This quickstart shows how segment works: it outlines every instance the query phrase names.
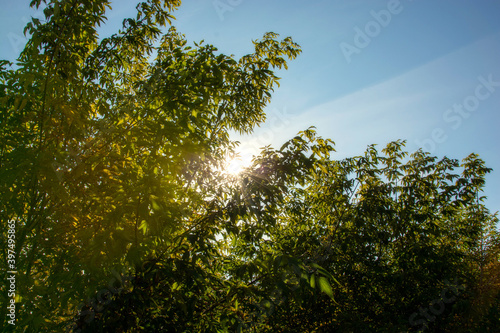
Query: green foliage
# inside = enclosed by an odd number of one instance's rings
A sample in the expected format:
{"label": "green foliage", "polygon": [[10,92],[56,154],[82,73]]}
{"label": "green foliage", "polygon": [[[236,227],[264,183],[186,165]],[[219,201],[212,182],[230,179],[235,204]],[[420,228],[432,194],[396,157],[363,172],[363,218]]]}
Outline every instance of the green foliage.
{"label": "green foliage", "polygon": [[[369,147],[364,155],[339,161],[329,161],[313,172],[315,177],[289,201],[288,209],[283,215],[288,221],[272,241],[290,255],[316,262],[337,278],[339,284],[333,290],[333,302],[323,297],[320,301],[314,294],[302,299],[303,304],[290,309],[283,307],[269,318],[270,332],[341,331],[416,331],[427,325],[432,331],[445,332],[455,320],[463,325],[453,330],[463,330],[468,311],[458,306],[471,306],[477,296],[478,274],[482,269],[478,266],[498,264],[498,253],[493,250],[499,240],[496,228],[497,218],[489,213],[478,196],[484,181],[484,175],[490,171],[474,153],[461,162],[445,158],[439,160],[419,150],[409,156],[402,149],[404,142],[397,141],[389,144],[380,156],[374,146]],[[450,290],[456,290],[458,300],[445,305],[444,310],[435,310],[440,315],[431,314],[430,320],[420,314],[420,309],[427,308],[444,297],[448,298]],[[498,284],[490,280],[487,284],[495,296],[498,291]],[[483,307],[490,310],[494,300],[490,299]],[[283,324],[290,316],[292,320],[289,326]],[[479,329],[475,322],[468,329]],[[311,287],[318,283],[311,277]],[[453,172],[460,166],[462,173]]]}
{"label": "green foliage", "polygon": [[[498,280],[492,279],[498,271],[499,236],[495,228],[496,216],[489,213],[479,196],[488,170],[476,154],[468,156],[461,165],[457,160],[436,158],[419,150],[410,156],[403,151],[404,141],[390,143],[381,154],[371,145],[363,156],[332,160],[334,142],[317,136],[313,128],[301,132],[277,150],[266,146],[241,175],[231,176],[223,172],[225,157],[233,152],[236,144],[229,139],[229,129],[248,134],[266,119],[264,110],[279,79],[275,73],[301,52],[291,38],[280,39],[273,32],[254,42],[255,52],[238,59],[218,53],[215,47],[198,42],[191,46],[171,24],[172,12],[181,1],[148,0],[137,5],[137,17],[124,20],[122,29],[111,37],[99,38],[96,28],[105,22],[109,1],[43,0],[45,22],[33,18],[24,31],[31,36],[14,67],[6,61],[0,61],[0,221],[16,220],[17,306],[17,329],[29,332],[49,331],[100,332],[266,332],[395,331],[420,329],[408,318],[437,298],[452,280],[464,286],[440,316],[428,323],[431,330],[444,331],[455,322],[470,330],[498,323]],[[0,238],[0,260],[6,262],[7,238]],[[6,328],[6,307],[1,307],[2,323]],[[31,6],[43,6],[41,0],[31,2]],[[4,286],[1,301],[7,300]]]}

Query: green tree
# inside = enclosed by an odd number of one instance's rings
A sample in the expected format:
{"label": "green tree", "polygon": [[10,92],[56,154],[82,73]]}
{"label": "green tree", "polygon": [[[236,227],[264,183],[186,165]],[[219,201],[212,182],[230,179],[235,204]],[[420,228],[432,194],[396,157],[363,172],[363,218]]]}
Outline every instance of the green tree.
{"label": "green tree", "polygon": [[[293,257],[304,257],[322,267],[335,277],[339,283],[334,290],[334,300],[312,293],[290,301],[269,317],[270,332],[330,332],[334,331],[375,332],[417,331],[423,329],[438,332],[450,331],[477,332],[482,327],[492,329],[498,320],[498,310],[491,315],[488,324],[480,326],[484,313],[495,309],[494,301],[499,289],[498,279],[492,277],[499,262],[498,243],[500,239],[496,227],[498,219],[487,210],[480,195],[486,174],[490,171],[474,153],[461,162],[446,157],[440,160],[420,150],[410,155],[403,150],[404,142],[399,141],[388,144],[381,156],[373,145],[367,148],[365,155],[338,161],[328,161],[314,171],[314,178],[289,203],[283,215],[287,221],[273,240],[276,248]],[[476,291],[481,280],[485,285],[489,299],[476,299],[482,295]],[[315,284],[315,273],[308,276],[311,285]],[[486,282],[483,275],[491,278]]]}
{"label": "green tree", "polygon": [[[476,155],[470,155],[462,163],[446,158],[441,160],[419,151],[408,157],[400,140],[387,145],[381,157],[373,145],[365,155],[338,161],[331,158],[334,142],[317,136],[313,128],[303,131],[276,150],[266,146],[241,175],[231,177],[223,168],[237,143],[230,141],[229,130],[249,133],[266,119],[264,110],[279,79],[273,71],[288,67],[286,61],[297,57],[301,48],[289,38],[281,40],[273,32],[254,42],[255,52],[237,59],[218,53],[216,48],[201,42],[191,45],[172,27],[166,29],[180,0],[148,0],[137,5],[137,17],[124,20],[122,29],[111,37],[99,38],[96,30],[104,20],[110,1],[34,0],[30,5],[44,8],[45,22],[33,18],[24,31],[31,36],[15,65],[5,61],[0,62],[0,194],[0,217],[6,233],[6,221],[16,221],[15,241],[17,328],[31,332],[47,331],[102,332],[231,332],[235,331],[274,332],[386,331],[452,328],[452,321],[463,323],[462,328],[492,327],[497,319],[494,309],[500,296],[485,297],[485,290],[499,291],[498,281],[490,279],[498,269],[498,236],[495,230],[496,216],[489,213],[479,196],[488,170]],[[448,287],[457,291],[440,315],[431,321],[419,314]],[[0,261],[9,258],[6,238],[0,239]],[[5,309],[2,305],[2,326],[9,330]],[[5,286],[1,289],[2,303],[9,301]]]}
{"label": "green tree", "polygon": [[[265,120],[264,108],[278,79],[272,70],[286,66],[285,58],[294,58],[301,50],[289,37],[279,42],[277,34],[269,33],[255,43],[255,52],[239,59],[221,54],[211,45],[197,44],[189,47],[183,36],[172,27],[165,33],[160,29],[170,23],[171,13],[181,1],[146,1],[137,5],[137,17],[124,20],[122,29],[112,36],[100,39],[95,29],[104,21],[109,1],[32,1],[30,6],[44,6],[45,22],[33,18],[24,31],[31,36],[14,67],[2,61],[1,80],[1,202],[0,211],[2,222],[17,220],[16,245],[18,308],[18,325],[36,331],[62,328],[73,316],[82,300],[93,295],[113,271],[134,271],[146,257],[164,255],[175,257],[185,254],[186,260],[206,260],[213,249],[218,226],[210,217],[225,188],[217,171],[234,146],[227,135],[230,129],[246,133]],[[203,237],[203,244],[186,248],[187,238],[196,236]],[[2,260],[6,259],[6,243],[2,241]],[[2,307],[2,322],[6,318]]]}

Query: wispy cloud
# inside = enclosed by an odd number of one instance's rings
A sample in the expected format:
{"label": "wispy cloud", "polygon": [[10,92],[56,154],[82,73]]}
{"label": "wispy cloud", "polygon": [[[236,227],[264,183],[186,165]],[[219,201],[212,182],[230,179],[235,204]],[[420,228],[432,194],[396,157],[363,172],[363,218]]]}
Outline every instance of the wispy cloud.
{"label": "wispy cloud", "polygon": [[[493,57],[484,58],[485,50],[491,50],[492,45],[500,45],[500,33],[480,40],[397,76],[320,105],[308,109],[297,116],[291,125],[282,131],[281,135],[275,135],[277,139],[285,139],[308,126],[315,125],[321,135],[335,139],[340,150],[357,152],[371,143],[384,143],[389,140],[402,139],[410,139],[436,126],[442,119],[442,114],[452,102],[476,85],[477,76],[490,73],[495,69]],[[463,68],[463,63],[475,63],[474,68]]]}

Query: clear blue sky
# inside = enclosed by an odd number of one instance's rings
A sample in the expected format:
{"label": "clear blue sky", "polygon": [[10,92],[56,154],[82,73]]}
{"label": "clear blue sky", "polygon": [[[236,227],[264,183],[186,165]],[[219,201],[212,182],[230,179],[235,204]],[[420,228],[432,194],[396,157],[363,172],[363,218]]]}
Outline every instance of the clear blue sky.
{"label": "clear blue sky", "polygon": [[[190,0],[185,2],[175,14],[174,25],[191,41],[203,40],[219,48],[220,52],[239,56],[252,52],[252,39],[258,39],[267,31],[278,32],[282,37],[291,36],[302,46],[303,53],[291,63],[288,71],[279,72],[282,80],[268,109],[268,121],[251,136],[235,137],[242,142],[242,155],[268,144],[278,146],[299,131],[315,124],[320,135],[336,141],[337,158],[361,154],[368,144],[377,143],[380,147],[393,140],[406,139],[409,152],[421,147],[440,157],[462,158],[473,152],[478,153],[494,171],[487,179],[487,205],[493,211],[500,210],[500,158],[498,146],[500,139],[500,0],[467,1],[463,0],[342,0]],[[28,8],[29,1],[1,0],[1,24],[0,58],[14,60],[23,42],[22,29],[30,16],[40,17],[40,13]],[[102,35],[107,35],[119,28],[123,18],[133,15],[136,1],[116,0],[113,4],[113,11],[108,14],[109,23]]]}

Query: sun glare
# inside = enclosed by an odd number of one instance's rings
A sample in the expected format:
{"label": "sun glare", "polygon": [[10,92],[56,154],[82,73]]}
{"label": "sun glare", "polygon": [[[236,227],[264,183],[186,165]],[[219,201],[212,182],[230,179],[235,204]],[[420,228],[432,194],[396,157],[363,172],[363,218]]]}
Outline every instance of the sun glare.
{"label": "sun glare", "polygon": [[224,172],[229,175],[236,176],[240,175],[244,170],[252,164],[253,152],[247,149],[243,149],[239,148],[237,153],[231,156],[227,156],[227,158],[224,164]]}
{"label": "sun glare", "polygon": [[223,165],[222,172],[228,175],[233,176],[237,176],[241,174],[247,168],[252,164],[253,157],[259,153],[258,147],[257,149],[246,143],[241,144],[231,153],[228,152],[225,158]]}
{"label": "sun glare", "polygon": [[234,176],[238,175],[242,172],[245,167],[245,164],[241,157],[237,156],[235,156],[227,161],[225,168],[225,172],[229,174]]}

